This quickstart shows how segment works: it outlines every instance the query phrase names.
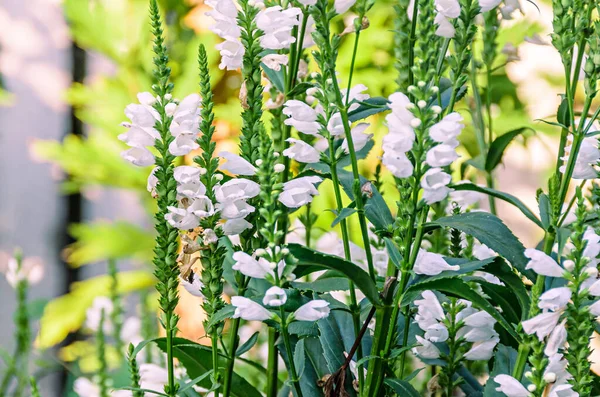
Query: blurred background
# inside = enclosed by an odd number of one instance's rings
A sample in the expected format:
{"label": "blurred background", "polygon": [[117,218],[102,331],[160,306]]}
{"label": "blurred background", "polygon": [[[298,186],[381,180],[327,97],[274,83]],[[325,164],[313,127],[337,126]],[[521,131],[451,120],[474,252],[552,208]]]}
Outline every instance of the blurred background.
{"label": "blurred background", "polygon": [[[116,259],[123,278],[122,293],[134,292],[128,299],[129,311],[135,311],[141,300],[153,291],[150,263],[153,244],[151,213],[154,205],[145,189],[148,170],[134,168],[118,156],[124,147],[115,137],[122,132],[123,108],[135,100],[136,93],[150,90],[152,58],[146,0],[2,0],[0,7],[0,251],[10,253],[19,246],[26,256],[40,257],[46,270],[42,281],[31,289],[31,312],[36,320],[35,330],[39,372],[45,375],[41,388],[59,397],[69,377],[62,362],[84,359],[89,352],[85,345],[72,342],[86,340],[79,330],[93,298],[107,293],[106,259]],[[554,128],[534,119],[554,119],[563,87],[561,60],[549,43],[551,12],[548,2],[537,1],[537,7],[523,1],[523,13],[504,23],[498,45],[503,49],[491,85],[497,134],[528,125],[536,131],[510,147],[498,172],[498,189],[516,195],[531,208],[537,208],[534,191],[545,182],[554,163],[558,138]],[[210,50],[211,76],[216,97],[217,135],[220,147],[234,150],[240,122],[238,95],[240,74],[218,70],[217,38],[207,28],[209,23],[202,0],[161,0],[177,98],[197,90],[196,52],[200,41]],[[388,95],[394,91],[392,1],[378,0],[370,16],[371,27],[360,37],[363,51],[359,52],[355,82],[367,85],[371,96]],[[13,328],[11,317],[15,307],[14,291],[2,277],[0,281],[1,346],[11,352]],[[499,203],[499,214],[528,247],[537,244],[541,236],[515,208]],[[200,337],[202,316],[195,299],[186,295],[182,301],[182,332],[192,339]],[[467,128],[461,137],[463,160],[477,156],[472,130]],[[351,52],[348,40],[341,47],[340,68],[342,76],[347,72]],[[368,173],[374,171],[379,149],[373,151],[363,166]],[[327,207],[331,195],[321,194],[313,206],[316,212]],[[370,119],[377,140],[381,138],[383,117]],[[332,221],[326,213],[319,220],[324,227]],[[354,18],[350,16],[340,23],[340,29]],[[461,112],[468,108],[468,100],[458,107]]]}

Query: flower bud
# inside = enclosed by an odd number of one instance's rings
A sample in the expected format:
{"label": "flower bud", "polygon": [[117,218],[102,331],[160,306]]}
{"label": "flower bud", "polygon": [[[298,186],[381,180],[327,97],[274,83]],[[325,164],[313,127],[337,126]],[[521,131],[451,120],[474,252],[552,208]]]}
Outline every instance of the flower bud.
{"label": "flower bud", "polygon": [[284,171],[285,170],[285,166],[286,165],[278,163],[280,164],[275,164],[274,169],[274,170],[276,173],[280,173]]}
{"label": "flower bud", "polygon": [[420,119],[416,118],[413,118],[410,123],[411,127],[416,128],[418,128],[422,123]]}
{"label": "flower bud", "polygon": [[417,104],[417,106],[421,109],[425,108],[427,106],[427,102],[423,100],[419,100]]}
{"label": "flower bud", "polygon": [[552,372],[548,372],[543,376],[543,380],[547,383],[553,383],[556,381],[557,377],[556,373]]}
{"label": "flower bud", "polygon": [[532,384],[531,384],[527,386],[527,390],[533,393],[537,389],[536,385]]}

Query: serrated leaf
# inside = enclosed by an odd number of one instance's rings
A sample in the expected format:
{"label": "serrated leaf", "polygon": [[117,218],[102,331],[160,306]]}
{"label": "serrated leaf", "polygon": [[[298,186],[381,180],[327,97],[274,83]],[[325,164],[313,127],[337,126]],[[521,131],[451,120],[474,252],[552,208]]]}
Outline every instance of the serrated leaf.
{"label": "serrated leaf", "polygon": [[283,69],[276,71],[270,68],[265,64],[261,62],[261,67],[269,80],[277,89],[280,93],[285,93],[284,80]]}
{"label": "serrated leaf", "polygon": [[504,152],[513,139],[520,135],[526,131],[530,130],[535,132],[532,128],[528,127],[522,127],[517,129],[509,131],[498,137],[492,142],[488,151],[485,162],[485,170],[489,172],[493,171],[500,162],[501,162]]}
{"label": "serrated leaf", "polygon": [[420,397],[420,395],[416,389],[407,381],[399,379],[393,378],[387,378],[384,382],[387,386],[391,388],[398,396],[415,397]]}
{"label": "serrated leaf", "polygon": [[[504,261],[500,262],[496,261],[487,266],[482,270],[497,277],[514,293],[519,303],[523,317],[527,317],[530,306],[530,299],[527,290],[524,285],[521,278],[517,275],[514,272]],[[522,317],[522,320],[527,319]]]}
{"label": "serrated leaf", "polygon": [[299,380],[303,375],[305,367],[305,356],[304,339],[300,339],[296,344],[294,352],[294,356],[293,358],[295,369],[296,369]]}
{"label": "serrated leaf", "polygon": [[529,275],[531,279],[535,279],[531,271],[524,269],[529,260],[524,256],[525,248],[521,242],[499,218],[490,213],[478,212],[470,212],[437,219],[430,224],[443,227],[454,228],[474,237],[506,259],[516,268],[522,273]]}
{"label": "serrated leaf", "polygon": [[377,305],[381,304],[377,287],[366,272],[354,264],[334,255],[329,255],[318,252],[298,244],[293,243],[288,245],[290,252],[298,261],[297,266],[310,266],[318,268],[335,270],[341,272],[354,282],[355,286],[361,290],[365,296],[372,304]]}
{"label": "serrated leaf", "polygon": [[[474,306],[489,313],[516,341],[521,340],[519,336],[511,325],[498,311],[493,305],[475,291],[465,282],[458,278],[448,278],[429,281],[425,281],[411,286],[407,291],[416,291],[433,290],[441,292],[464,299],[471,301]],[[409,304],[411,301],[402,298],[402,305]]]}
{"label": "serrated leaf", "polygon": [[466,190],[478,192],[489,195],[496,198],[500,199],[511,204],[515,206],[529,219],[537,225],[543,229],[542,223],[532,211],[522,202],[516,197],[510,194],[486,187],[473,184],[474,183],[461,183],[452,185],[453,190],[462,191]]}

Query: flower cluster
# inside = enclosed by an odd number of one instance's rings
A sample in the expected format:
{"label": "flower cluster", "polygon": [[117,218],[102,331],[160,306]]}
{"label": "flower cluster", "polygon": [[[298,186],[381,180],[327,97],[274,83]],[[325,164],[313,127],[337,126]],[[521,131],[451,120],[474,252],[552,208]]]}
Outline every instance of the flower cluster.
{"label": "flower cluster", "polygon": [[[461,10],[460,2],[457,0],[435,0],[436,11],[435,22],[438,27],[436,31],[436,35],[447,38],[453,38],[455,34],[455,29],[453,20],[459,17]],[[501,0],[481,0],[479,3],[481,12],[487,12],[495,8],[500,4]],[[515,10],[515,6],[511,4],[510,8],[506,8],[505,12],[510,14]],[[412,17],[411,9],[409,9],[409,18]]]}
{"label": "flower cluster", "polygon": [[[471,302],[462,300],[458,302],[464,307],[458,313],[455,318],[457,331],[455,337],[457,343],[472,343],[462,358],[472,361],[479,360],[489,360],[499,340],[498,334],[494,329],[496,321],[489,313],[473,308]],[[448,329],[450,325],[448,317],[434,292],[428,290],[422,293],[422,299],[414,301],[419,313],[415,316],[415,321],[424,332],[423,337],[416,336],[419,345],[412,350],[418,356],[425,359],[439,359],[442,355],[435,343],[447,342],[449,335]]]}
{"label": "flower cluster", "polygon": [[[117,137],[131,148],[121,153],[124,159],[137,166],[144,167],[155,164],[154,154],[147,148],[154,146],[155,140],[160,139],[160,134],[155,127],[161,120],[160,114],[155,107],[158,99],[148,92],[138,93],[139,104],[131,104],[126,107],[125,114],[132,121],[121,124],[129,130]],[[198,128],[200,121],[200,97],[196,94],[191,94],[179,102],[170,100],[170,95],[164,98],[170,102],[164,104],[164,111],[171,121],[169,126],[169,130],[174,139],[169,146],[169,152],[176,157],[186,155],[199,147],[196,141]]]}

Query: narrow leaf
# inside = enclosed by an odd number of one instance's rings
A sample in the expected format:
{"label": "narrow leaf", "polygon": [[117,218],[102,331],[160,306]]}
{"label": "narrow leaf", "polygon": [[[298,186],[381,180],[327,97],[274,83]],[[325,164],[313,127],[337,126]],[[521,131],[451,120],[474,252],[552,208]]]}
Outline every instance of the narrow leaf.
{"label": "narrow leaf", "polygon": [[259,332],[255,332],[245,343],[238,347],[236,351],[236,356],[240,356],[242,355],[251,349],[256,343],[258,339]]}
{"label": "narrow leaf", "polygon": [[526,131],[535,131],[529,127],[522,127],[517,129],[509,131],[495,139],[490,146],[486,159],[485,164],[485,170],[489,172],[493,171],[501,161],[503,156],[504,152],[508,146],[516,137],[520,135]]}
{"label": "narrow leaf", "polygon": [[384,381],[386,385],[392,389],[398,396],[415,397],[420,397],[420,395],[416,389],[407,381],[393,378],[389,378]]}

